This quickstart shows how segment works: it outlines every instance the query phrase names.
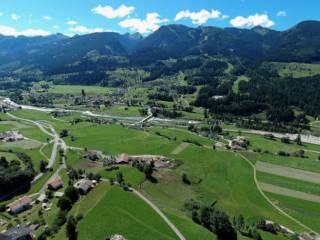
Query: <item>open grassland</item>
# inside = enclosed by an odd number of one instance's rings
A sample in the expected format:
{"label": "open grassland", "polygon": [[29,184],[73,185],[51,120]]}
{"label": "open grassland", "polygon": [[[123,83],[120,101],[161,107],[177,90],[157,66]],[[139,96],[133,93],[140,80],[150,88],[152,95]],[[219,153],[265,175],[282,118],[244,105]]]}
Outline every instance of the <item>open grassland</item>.
{"label": "open grassland", "polygon": [[20,161],[16,155],[12,153],[8,152],[0,152],[0,157],[5,157],[8,162],[16,160],[14,161]]}
{"label": "open grassland", "polygon": [[272,67],[273,66],[277,69],[280,76],[283,77],[288,77],[293,76],[291,77],[297,78],[313,76],[319,74],[320,74],[320,64],[313,64],[299,63],[291,62],[293,63],[289,63],[275,62],[277,63],[272,63]]}
{"label": "open grassland", "polygon": [[[158,184],[155,185],[150,183],[145,184],[145,192],[151,199],[165,210],[168,209],[179,211],[183,210],[183,205],[186,200],[192,198],[207,204],[217,201],[218,207],[226,211],[232,216],[243,215],[250,221],[257,220],[263,218],[275,221],[287,226],[291,226],[294,230],[303,230],[286,217],[277,212],[262,196],[257,189],[253,179],[253,171],[251,166],[238,156],[233,153],[227,152],[220,152],[192,146],[188,147],[178,158],[184,163],[179,168],[169,173],[163,172],[157,173]],[[182,172],[186,173],[192,184],[189,186],[182,183],[181,176]]]}
{"label": "open grassland", "polygon": [[102,112],[108,114],[118,116],[130,117],[135,116],[140,116],[139,107],[135,106],[116,105],[115,105],[110,106],[112,107],[107,107],[102,110]]}
{"label": "open grassland", "polygon": [[73,85],[53,85],[49,88],[48,92],[51,93],[64,94],[68,94],[81,95],[82,90],[84,90],[87,96],[88,95],[98,95],[110,93],[112,90],[109,88],[102,87],[98,86],[91,86]]}
{"label": "open grassland", "polygon": [[[250,144],[249,149],[256,150],[258,149],[262,151],[262,152],[267,151],[271,153],[278,153],[279,151],[283,151],[292,154],[300,150],[302,150],[306,151],[304,155],[308,156],[313,159],[317,159],[318,155],[307,151],[319,151],[319,146],[317,145],[311,144],[307,144],[299,145],[293,142],[289,144],[284,143],[279,139],[270,140],[261,135],[259,135],[252,133],[242,133],[240,132],[241,135],[250,141]],[[230,132],[230,134],[236,136],[240,134],[236,132]]]}
{"label": "open grassland", "polygon": [[45,141],[47,137],[47,135],[46,135],[40,131],[37,127],[33,125],[28,123],[24,123],[17,121],[0,121],[0,132],[8,131],[13,130],[18,130],[26,137],[34,140],[41,141]]}
{"label": "open grassland", "polygon": [[34,140],[25,139],[23,140],[12,142],[7,142],[0,144],[0,148],[5,149],[11,149],[15,148],[28,149],[36,149],[41,147],[43,145],[39,142]]}
{"label": "open grassland", "polygon": [[257,174],[259,182],[268,183],[277,186],[302,192],[303,192],[320,196],[320,183],[313,183],[294,179],[287,177],[277,176],[277,175],[260,172],[257,172]]}
{"label": "open grassland", "polygon": [[319,220],[320,216],[320,212],[319,203],[315,203],[308,201],[297,199],[291,197],[283,196],[276,194],[271,193],[267,193],[267,195],[271,198],[273,202],[279,206],[285,211],[294,217],[302,222],[309,227],[315,231],[319,232],[320,230],[320,224]]}
{"label": "open grassland", "polygon": [[259,162],[265,162],[269,163],[283,166],[293,168],[300,169],[312,172],[316,172],[320,173],[320,161],[308,158],[287,157],[271,154],[264,154],[249,152],[245,152],[244,155],[254,163]]}
{"label": "open grassland", "polygon": [[135,129],[118,125],[99,125],[88,123],[80,123],[69,128],[69,135],[74,137],[75,141],[71,141],[70,137],[66,138],[67,144],[74,146],[91,149],[96,149],[104,151],[105,154],[117,154],[121,153],[138,154],[166,154],[171,152],[178,144],[167,139],[165,139],[145,131],[135,130]]}
{"label": "open grassland", "polygon": [[169,139],[175,142],[181,143],[187,140],[190,140],[194,142],[204,146],[208,146],[212,147],[213,143],[214,143],[213,140],[200,136],[185,129],[173,128],[168,128],[154,127],[150,129],[150,132],[156,134],[160,135],[161,137],[165,139]]}
{"label": "open grassland", "polygon": [[283,166],[269,163],[265,162],[257,161],[256,166],[257,170],[263,172],[273,174],[275,175],[287,177],[295,179],[309,182],[314,183],[320,183],[320,173],[319,173],[308,171]]}
{"label": "open grassland", "polygon": [[189,145],[189,143],[185,142],[182,143],[175,149],[170,153],[176,155],[179,154],[186,149]]}
{"label": "open grassland", "polygon": [[320,196],[306,193],[281,187],[266,183],[260,182],[259,184],[262,190],[268,192],[277,194],[281,195],[295,198],[299,199],[313,202],[320,203]]}
{"label": "open grassland", "polygon": [[89,240],[104,239],[109,236],[115,234],[123,234],[127,239],[136,240],[146,239],[155,240],[157,239],[162,240],[172,240],[177,238],[170,228],[166,224],[153,210],[140,199],[130,192],[126,192],[118,187],[114,187],[108,191],[99,202],[86,216],[78,225],[79,234],[78,239],[81,240]]}

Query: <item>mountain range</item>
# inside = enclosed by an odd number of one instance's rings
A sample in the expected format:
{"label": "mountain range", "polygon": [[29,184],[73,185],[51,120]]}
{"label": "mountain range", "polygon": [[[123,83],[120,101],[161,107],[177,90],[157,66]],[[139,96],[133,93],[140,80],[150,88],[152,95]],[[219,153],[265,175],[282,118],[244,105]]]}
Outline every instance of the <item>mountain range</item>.
{"label": "mountain range", "polygon": [[128,66],[147,65],[155,61],[171,58],[179,58],[187,56],[205,54],[214,56],[237,57],[251,61],[261,61],[316,62],[320,62],[320,21],[304,21],[285,31],[277,31],[261,27],[248,29],[206,27],[193,28],[182,25],[169,25],[163,26],[149,36],[144,37],[137,33],[133,34],[121,34],[112,32],[96,33],[85,35],[77,35],[73,37],[69,37],[59,34],[43,37],[12,37],[0,35],[0,72],[6,72],[32,70],[36,69],[46,72],[67,72],[75,68],[82,68],[86,70],[94,70],[98,67],[102,68]]}

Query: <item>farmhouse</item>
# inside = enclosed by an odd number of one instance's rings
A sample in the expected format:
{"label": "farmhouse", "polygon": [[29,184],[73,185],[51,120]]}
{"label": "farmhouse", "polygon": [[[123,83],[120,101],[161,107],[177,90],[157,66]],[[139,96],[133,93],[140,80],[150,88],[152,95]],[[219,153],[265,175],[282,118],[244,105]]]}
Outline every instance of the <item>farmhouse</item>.
{"label": "farmhouse", "polygon": [[80,193],[81,194],[85,195],[86,194],[94,187],[94,185],[93,181],[92,181],[88,179],[82,179],[77,182],[76,182],[74,186]]}
{"label": "farmhouse", "polygon": [[161,161],[165,161],[166,159],[166,157],[157,155],[133,155],[129,156],[129,158],[130,161],[136,161],[134,160],[138,161],[149,162],[155,161],[153,162]]}
{"label": "farmhouse", "polygon": [[12,214],[17,214],[23,211],[32,207],[32,199],[30,197],[26,196],[25,196],[21,198],[12,203],[7,206],[8,207],[8,211]]}
{"label": "farmhouse", "polygon": [[246,149],[249,143],[248,140],[243,137],[239,136],[235,137],[237,138],[231,140],[229,145],[232,150],[242,150]]}
{"label": "farmhouse", "polygon": [[59,189],[59,188],[63,187],[63,182],[60,176],[53,176],[55,177],[51,178],[47,184],[48,189],[53,190],[54,190],[54,191]]}
{"label": "farmhouse", "polygon": [[29,228],[22,227],[18,226],[18,227],[11,228],[5,232],[4,233],[0,233],[0,240],[32,240],[31,233],[31,229]]}
{"label": "farmhouse", "polygon": [[16,130],[11,130],[13,131],[7,131],[3,133],[0,133],[0,140],[4,141],[5,142],[12,142],[22,140],[24,139],[24,136]]}
{"label": "farmhouse", "polygon": [[126,154],[125,153],[118,155],[116,158],[116,163],[119,164],[128,164],[130,160],[129,161],[129,156]]}

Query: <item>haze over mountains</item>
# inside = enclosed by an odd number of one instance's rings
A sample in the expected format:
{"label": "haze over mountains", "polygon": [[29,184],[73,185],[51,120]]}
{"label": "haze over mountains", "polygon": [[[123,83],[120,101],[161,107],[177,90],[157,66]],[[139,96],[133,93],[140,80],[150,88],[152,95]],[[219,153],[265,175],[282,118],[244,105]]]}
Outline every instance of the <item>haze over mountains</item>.
{"label": "haze over mountains", "polygon": [[261,60],[309,62],[320,62],[320,21],[304,21],[285,31],[277,31],[261,27],[249,29],[206,27],[192,28],[182,25],[171,25],[163,26],[152,34],[144,38],[139,34],[127,34],[123,35],[112,32],[96,33],[85,35],[70,37],[59,34],[43,37],[16,37],[0,36],[0,68],[2,72],[26,69],[38,69],[48,72],[67,67],[83,65],[85,70],[93,70],[102,66],[106,67],[144,65],[156,60],[172,58],[178,58],[190,55],[208,54],[229,57],[234,56],[252,61]]}

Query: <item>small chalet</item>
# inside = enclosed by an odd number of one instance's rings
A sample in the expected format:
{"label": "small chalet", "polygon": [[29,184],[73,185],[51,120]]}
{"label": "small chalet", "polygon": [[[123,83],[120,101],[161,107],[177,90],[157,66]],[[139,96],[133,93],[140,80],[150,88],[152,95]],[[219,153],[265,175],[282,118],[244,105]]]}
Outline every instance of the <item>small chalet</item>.
{"label": "small chalet", "polygon": [[116,157],[116,163],[119,164],[128,164],[129,162],[129,156],[127,154],[123,153],[124,154],[121,154]]}
{"label": "small chalet", "polygon": [[87,179],[83,179],[79,180],[77,183],[76,182],[74,186],[77,190],[78,188],[79,193],[84,195],[88,193],[94,186],[94,184],[91,180]]}
{"label": "small chalet", "polygon": [[32,229],[23,227],[17,226],[19,227],[15,227],[11,228],[5,232],[1,233],[0,234],[0,240],[32,240],[31,231],[31,230]]}
{"label": "small chalet", "polygon": [[52,178],[51,178],[47,184],[48,189],[53,190],[54,190],[54,191],[59,189],[59,188],[63,187],[63,182],[60,176],[56,176]]}
{"label": "small chalet", "polygon": [[32,207],[32,199],[30,197],[26,196],[23,197],[8,205],[7,204],[8,209],[8,213],[9,212],[12,214],[17,214]]}

